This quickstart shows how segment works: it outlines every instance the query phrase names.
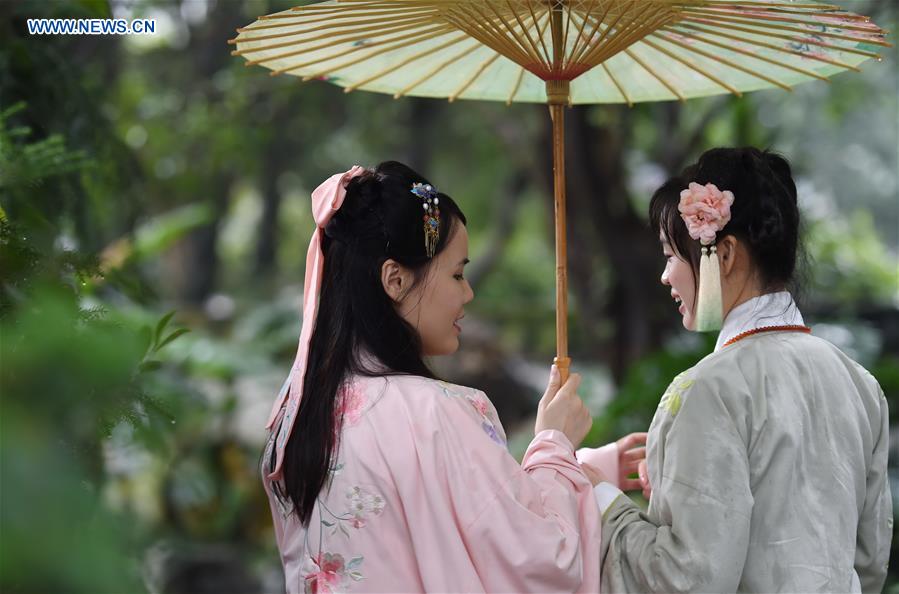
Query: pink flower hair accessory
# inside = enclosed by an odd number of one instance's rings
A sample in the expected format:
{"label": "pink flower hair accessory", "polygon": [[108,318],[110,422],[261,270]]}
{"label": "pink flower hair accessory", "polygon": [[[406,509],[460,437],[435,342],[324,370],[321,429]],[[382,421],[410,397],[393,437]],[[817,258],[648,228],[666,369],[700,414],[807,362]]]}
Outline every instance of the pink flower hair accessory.
{"label": "pink flower hair accessory", "polygon": [[681,191],[678,209],[691,238],[700,241],[701,251],[699,266],[699,284],[696,302],[695,331],[710,331],[720,329],[723,322],[722,289],[716,243],[717,235],[731,219],[731,207],[734,201],[734,194],[729,191],[721,191],[715,184],[709,183],[702,185],[691,181],[687,189]]}
{"label": "pink flower hair accessory", "polygon": [[678,209],[692,239],[700,241],[702,245],[709,245],[714,243],[718,232],[722,230],[732,218],[730,208],[734,201],[734,194],[729,191],[721,191],[715,184],[709,183],[702,185],[691,181],[687,189],[681,191]]}

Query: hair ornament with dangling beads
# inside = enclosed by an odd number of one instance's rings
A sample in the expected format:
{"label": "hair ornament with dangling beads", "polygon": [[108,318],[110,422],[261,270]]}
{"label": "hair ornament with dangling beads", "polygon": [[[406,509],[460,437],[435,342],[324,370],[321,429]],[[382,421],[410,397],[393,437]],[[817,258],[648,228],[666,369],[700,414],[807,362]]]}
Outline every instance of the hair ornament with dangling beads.
{"label": "hair ornament with dangling beads", "polygon": [[729,191],[721,191],[715,184],[709,183],[702,185],[691,181],[687,189],[681,191],[678,209],[691,238],[700,241],[701,252],[698,295],[696,305],[696,330],[701,332],[721,329],[723,321],[722,289],[716,243],[717,233],[723,229],[731,219],[730,208],[734,201],[734,194]]}
{"label": "hair ornament with dangling beads", "polygon": [[422,204],[424,212],[423,221],[426,251],[428,258],[432,258],[436,252],[436,248],[439,241],[439,227],[440,217],[438,191],[431,184],[414,183],[410,192],[422,199]]}

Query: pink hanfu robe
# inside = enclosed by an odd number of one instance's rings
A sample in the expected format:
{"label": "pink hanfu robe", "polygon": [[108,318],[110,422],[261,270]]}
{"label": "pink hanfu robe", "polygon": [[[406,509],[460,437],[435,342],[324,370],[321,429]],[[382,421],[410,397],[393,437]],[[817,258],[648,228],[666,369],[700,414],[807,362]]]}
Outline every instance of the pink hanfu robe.
{"label": "pink hanfu robe", "polygon": [[[600,516],[590,482],[582,470],[569,441],[560,431],[543,431],[534,438],[520,466],[507,450],[505,434],[491,401],[478,390],[414,376],[357,377],[347,383],[337,397],[344,424],[329,487],[321,493],[307,530],[273,495],[271,482],[266,482],[288,593],[311,592],[599,592]],[[589,451],[590,463],[615,477],[618,452],[613,447]]]}

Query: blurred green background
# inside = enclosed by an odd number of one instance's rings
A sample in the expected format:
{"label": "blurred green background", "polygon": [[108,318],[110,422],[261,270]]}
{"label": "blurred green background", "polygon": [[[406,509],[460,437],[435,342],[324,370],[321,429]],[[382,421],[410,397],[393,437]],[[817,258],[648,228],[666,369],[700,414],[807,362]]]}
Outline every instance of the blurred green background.
{"label": "blurred green background", "polygon": [[[3,592],[166,593],[278,592],[283,586],[269,513],[257,470],[267,411],[296,350],[305,248],[312,229],[308,195],[322,178],[351,166],[395,159],[407,162],[460,203],[470,222],[472,264],[468,274],[477,295],[469,309],[460,353],[433,363],[447,379],[485,389],[495,402],[519,455],[526,444],[554,350],[552,214],[548,116],[546,106],[394,99],[286,77],[272,78],[229,54],[234,29],[292,4],[265,0],[4,0],[0,6],[0,501],[0,588]],[[890,400],[895,436],[899,399],[899,56],[893,49],[858,73],[782,91],[672,103],[572,108],[568,113],[569,247],[572,357],[586,378],[583,394],[597,417],[589,442],[595,445],[647,427],[666,383],[711,350],[714,339],[684,332],[667,290],[657,282],[664,262],[644,213],[655,186],[711,146],[751,144],[780,150],[791,159],[799,186],[808,259],[798,296],[815,333],[836,343],[875,373]],[[147,37],[28,36],[26,17],[154,17],[158,33]],[[899,9],[891,0],[847,0],[839,3],[894,31]],[[894,438],[891,473],[894,495],[899,495]],[[893,570],[885,590],[899,593],[899,570]]]}

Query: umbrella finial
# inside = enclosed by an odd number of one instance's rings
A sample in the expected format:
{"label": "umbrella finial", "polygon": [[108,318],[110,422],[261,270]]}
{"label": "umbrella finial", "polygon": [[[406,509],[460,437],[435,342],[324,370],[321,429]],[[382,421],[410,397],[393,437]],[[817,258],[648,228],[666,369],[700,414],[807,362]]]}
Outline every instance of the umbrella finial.
{"label": "umbrella finial", "polygon": [[570,81],[566,80],[547,80],[546,85],[547,103],[551,105],[568,105],[570,102]]}

